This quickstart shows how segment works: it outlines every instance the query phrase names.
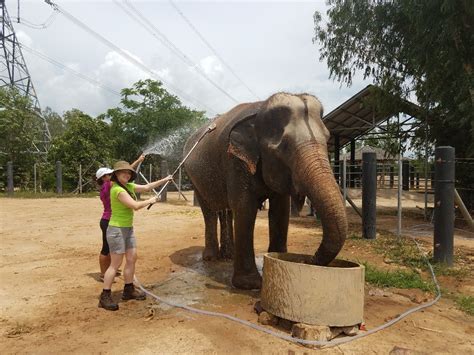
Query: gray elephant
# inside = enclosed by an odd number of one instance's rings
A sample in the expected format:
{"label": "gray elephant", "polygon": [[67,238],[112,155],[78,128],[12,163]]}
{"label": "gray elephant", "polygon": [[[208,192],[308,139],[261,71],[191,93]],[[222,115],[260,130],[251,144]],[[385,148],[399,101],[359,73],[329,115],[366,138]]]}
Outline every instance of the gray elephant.
{"label": "gray elephant", "polygon": [[[219,257],[220,253],[217,238],[217,212],[226,211],[220,213],[221,223],[225,219],[223,236],[229,237],[221,243],[225,252],[227,244],[232,243],[232,216],[234,227],[234,271],[231,284],[240,289],[256,289],[261,287],[261,277],[256,268],[253,240],[256,213],[264,200],[269,199],[269,252],[286,252],[290,202],[290,196],[300,199],[304,196],[308,196],[321,218],[323,229],[322,241],[311,261],[317,265],[327,265],[336,257],[345,242],[347,231],[347,220],[341,194],[332,172],[328,159],[327,142],[330,134],[321,120],[323,109],[317,97],[307,94],[278,93],[261,102],[240,104],[224,114],[215,118],[216,129],[205,137],[186,161],[185,168],[192,182],[205,219],[205,248],[202,256],[207,260]],[[205,125],[188,139],[185,148],[185,155],[207,128]]]}

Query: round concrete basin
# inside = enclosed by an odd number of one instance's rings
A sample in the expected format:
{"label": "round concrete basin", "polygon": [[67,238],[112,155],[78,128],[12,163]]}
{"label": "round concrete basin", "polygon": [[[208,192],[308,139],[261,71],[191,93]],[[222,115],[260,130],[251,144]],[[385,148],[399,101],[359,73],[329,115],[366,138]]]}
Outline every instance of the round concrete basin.
{"label": "round concrete basin", "polygon": [[264,255],[263,274],[263,280],[261,294],[261,303],[263,308],[270,313],[289,320],[314,325],[339,326],[351,326],[363,322],[364,293],[365,267],[352,262],[336,259],[327,266],[318,266],[310,264],[311,256],[307,255],[288,253],[268,253]]}

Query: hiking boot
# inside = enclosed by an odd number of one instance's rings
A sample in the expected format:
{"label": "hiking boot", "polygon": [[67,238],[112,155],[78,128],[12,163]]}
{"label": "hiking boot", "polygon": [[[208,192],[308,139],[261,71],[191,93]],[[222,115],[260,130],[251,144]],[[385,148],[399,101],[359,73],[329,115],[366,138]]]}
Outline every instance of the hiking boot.
{"label": "hiking boot", "polygon": [[100,296],[98,307],[103,308],[110,311],[115,311],[119,309],[119,308],[118,304],[113,301],[110,290],[106,291],[103,290]]}
{"label": "hiking boot", "polygon": [[142,291],[135,289],[134,285],[132,284],[125,284],[122,297],[122,300],[133,300],[131,299],[140,300],[144,300],[146,299],[146,295]]}

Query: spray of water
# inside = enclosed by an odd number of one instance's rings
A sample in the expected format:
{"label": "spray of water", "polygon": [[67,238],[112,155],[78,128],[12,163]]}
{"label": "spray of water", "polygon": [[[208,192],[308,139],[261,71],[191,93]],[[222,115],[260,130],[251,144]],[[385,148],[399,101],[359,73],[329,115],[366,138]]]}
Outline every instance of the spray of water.
{"label": "spray of water", "polygon": [[146,155],[151,154],[156,154],[162,157],[167,158],[179,158],[182,154],[183,147],[186,140],[195,129],[193,125],[179,128],[171,132],[167,135],[163,137],[157,139],[146,147],[142,153]]}

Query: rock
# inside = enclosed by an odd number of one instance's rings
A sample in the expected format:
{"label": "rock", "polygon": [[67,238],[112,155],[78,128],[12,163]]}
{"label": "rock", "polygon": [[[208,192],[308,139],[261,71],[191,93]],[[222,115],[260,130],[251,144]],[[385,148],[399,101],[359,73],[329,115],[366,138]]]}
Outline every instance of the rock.
{"label": "rock", "polygon": [[381,289],[376,288],[368,291],[369,296],[370,296],[388,297],[392,295],[392,293],[387,291],[385,291]]}
{"label": "rock", "polygon": [[302,323],[297,323],[292,326],[292,337],[298,338],[306,340],[310,340],[327,341],[332,339],[333,335],[330,328],[327,326],[310,325]]}
{"label": "rock", "polygon": [[261,312],[264,311],[263,307],[261,305],[261,301],[257,301],[254,306],[254,310],[259,316]]}
{"label": "rock", "polygon": [[275,326],[277,325],[279,321],[278,317],[269,313],[265,311],[263,311],[259,314],[258,321],[259,323],[263,325],[270,325]]}

